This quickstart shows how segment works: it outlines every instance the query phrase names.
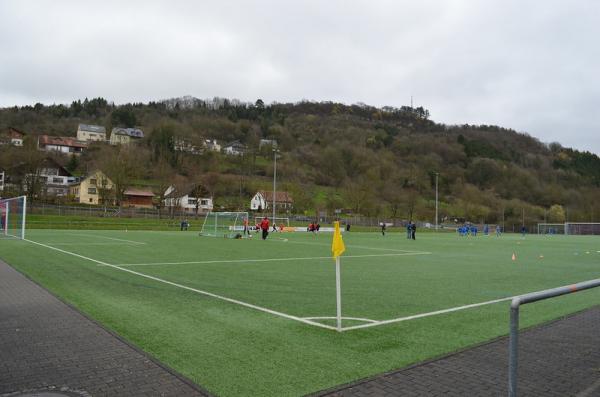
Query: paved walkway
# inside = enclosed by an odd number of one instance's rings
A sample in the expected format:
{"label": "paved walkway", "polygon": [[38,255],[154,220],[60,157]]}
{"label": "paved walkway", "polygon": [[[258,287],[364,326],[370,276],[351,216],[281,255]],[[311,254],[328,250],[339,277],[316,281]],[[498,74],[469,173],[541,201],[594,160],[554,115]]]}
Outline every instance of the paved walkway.
{"label": "paved walkway", "polygon": [[153,360],[149,356],[134,348],[49,293],[0,260],[0,396],[14,396],[26,391],[45,390],[75,396],[201,396],[208,395],[191,382]]}
{"label": "paved walkway", "polygon": [[[518,391],[520,396],[576,396],[581,397],[600,396],[600,307],[596,307],[559,320],[521,332],[519,339],[519,376]],[[344,386],[317,394],[324,396],[507,396],[508,339],[504,337],[494,341],[438,359]],[[508,311],[507,307],[507,332],[508,328]]]}

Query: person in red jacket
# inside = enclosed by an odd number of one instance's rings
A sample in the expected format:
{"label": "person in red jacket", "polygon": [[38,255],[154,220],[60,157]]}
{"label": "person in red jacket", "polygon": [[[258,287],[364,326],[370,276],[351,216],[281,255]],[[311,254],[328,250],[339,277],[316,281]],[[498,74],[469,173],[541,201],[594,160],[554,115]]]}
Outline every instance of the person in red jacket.
{"label": "person in red jacket", "polygon": [[269,232],[269,221],[267,217],[265,216],[261,222],[260,226],[262,231],[262,239],[265,240],[266,240],[267,237]]}

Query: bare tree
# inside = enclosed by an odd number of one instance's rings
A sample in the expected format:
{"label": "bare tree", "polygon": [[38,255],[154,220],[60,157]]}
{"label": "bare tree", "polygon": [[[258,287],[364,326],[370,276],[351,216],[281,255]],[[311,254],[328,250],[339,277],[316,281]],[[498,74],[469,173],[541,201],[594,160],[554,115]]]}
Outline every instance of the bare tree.
{"label": "bare tree", "polygon": [[140,174],[141,159],[139,158],[138,153],[127,146],[121,146],[104,159],[102,170],[106,173],[113,183],[113,187],[116,204],[120,207],[122,204],[124,197],[124,193],[131,183],[134,178]]}
{"label": "bare tree", "polygon": [[155,193],[159,198],[157,207],[159,219],[161,218],[161,211],[164,205],[165,197],[165,193],[169,187],[174,183],[173,179],[174,179],[175,172],[169,163],[168,159],[161,156],[158,160],[156,165],[153,171],[154,177],[158,183],[155,189]]}

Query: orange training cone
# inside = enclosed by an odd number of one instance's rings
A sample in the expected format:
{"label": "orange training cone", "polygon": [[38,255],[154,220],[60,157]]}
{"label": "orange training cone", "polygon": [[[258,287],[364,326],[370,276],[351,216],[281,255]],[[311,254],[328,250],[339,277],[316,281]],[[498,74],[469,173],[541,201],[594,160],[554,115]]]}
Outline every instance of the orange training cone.
{"label": "orange training cone", "polygon": [[512,255],[512,260],[515,261],[516,261],[516,255],[514,252]]}

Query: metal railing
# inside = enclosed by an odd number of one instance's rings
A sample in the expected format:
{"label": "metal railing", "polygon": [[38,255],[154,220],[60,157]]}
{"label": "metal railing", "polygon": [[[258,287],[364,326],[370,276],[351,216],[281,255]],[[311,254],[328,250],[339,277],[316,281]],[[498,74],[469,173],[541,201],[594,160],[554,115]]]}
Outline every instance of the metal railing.
{"label": "metal railing", "polygon": [[577,292],[600,286],[600,279],[596,279],[575,284],[522,295],[514,298],[511,303],[510,316],[509,356],[509,374],[508,395],[511,397],[517,397],[517,375],[518,353],[518,339],[519,317],[519,309],[521,305],[576,292]]}

